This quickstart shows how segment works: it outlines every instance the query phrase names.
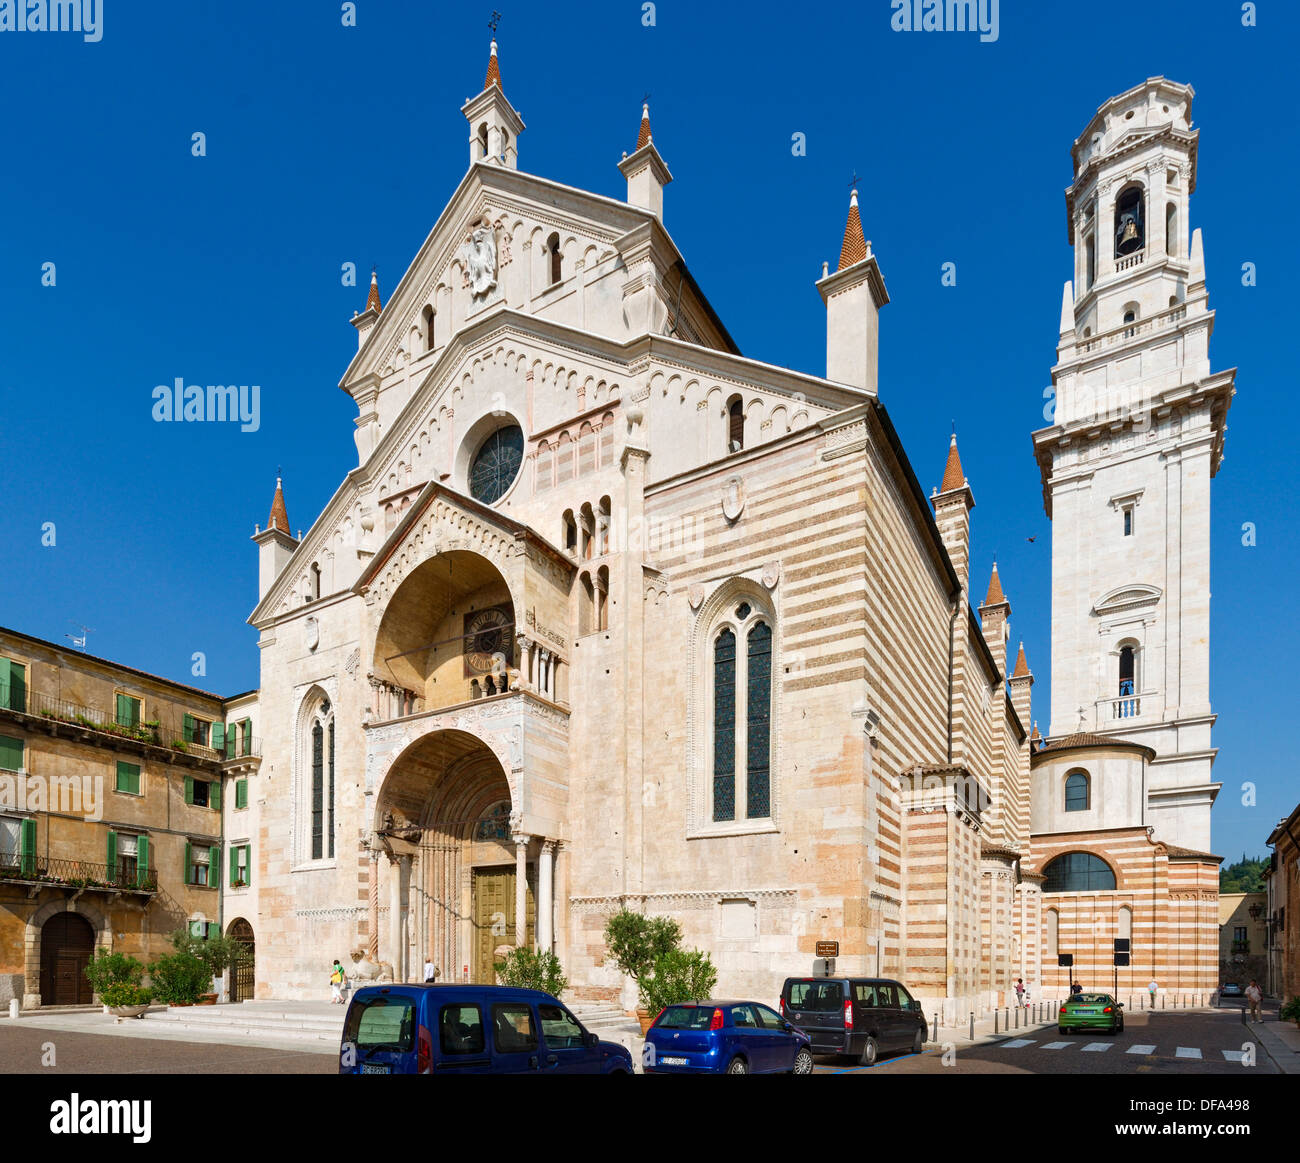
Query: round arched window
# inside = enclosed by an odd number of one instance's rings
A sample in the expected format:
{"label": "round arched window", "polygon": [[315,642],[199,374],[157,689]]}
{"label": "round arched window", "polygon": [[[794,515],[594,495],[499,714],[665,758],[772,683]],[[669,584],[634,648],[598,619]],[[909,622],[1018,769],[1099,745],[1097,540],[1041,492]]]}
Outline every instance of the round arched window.
{"label": "round arched window", "polygon": [[470,466],[468,483],[471,496],[486,504],[493,504],[508,490],[518,474],[523,456],[523,434],[519,425],[510,425],[498,429],[488,436],[475,454]]}
{"label": "round arched window", "polygon": [[1074,852],[1061,855],[1048,863],[1043,870],[1045,877],[1042,889],[1043,893],[1113,890],[1117,887],[1113,869],[1104,861],[1091,853]]}

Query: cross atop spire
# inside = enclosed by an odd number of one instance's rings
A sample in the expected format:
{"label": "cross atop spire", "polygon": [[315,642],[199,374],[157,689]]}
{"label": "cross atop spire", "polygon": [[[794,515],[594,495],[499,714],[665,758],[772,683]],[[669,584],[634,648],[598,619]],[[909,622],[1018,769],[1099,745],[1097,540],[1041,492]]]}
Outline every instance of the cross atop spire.
{"label": "cross atop spire", "polygon": [[865,240],[860,218],[857,188],[851,190],[850,205],[839,262],[837,270],[842,270],[868,258],[869,248]]}
{"label": "cross atop spire", "polygon": [[379,292],[376,268],[372,268],[372,276],[366,306],[366,311],[373,311],[378,312],[382,311],[382,306]]}

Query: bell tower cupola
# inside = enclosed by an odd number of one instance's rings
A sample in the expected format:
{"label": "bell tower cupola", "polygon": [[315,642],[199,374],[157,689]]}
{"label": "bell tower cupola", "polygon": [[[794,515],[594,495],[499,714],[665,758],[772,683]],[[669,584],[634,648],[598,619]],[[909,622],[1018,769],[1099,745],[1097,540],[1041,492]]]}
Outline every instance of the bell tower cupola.
{"label": "bell tower cupola", "polygon": [[526,126],[504,93],[498,56],[498,46],[494,35],[490,45],[490,55],[482,92],[465,103],[461,110],[470,125],[470,165],[482,161],[517,169],[517,138]]}

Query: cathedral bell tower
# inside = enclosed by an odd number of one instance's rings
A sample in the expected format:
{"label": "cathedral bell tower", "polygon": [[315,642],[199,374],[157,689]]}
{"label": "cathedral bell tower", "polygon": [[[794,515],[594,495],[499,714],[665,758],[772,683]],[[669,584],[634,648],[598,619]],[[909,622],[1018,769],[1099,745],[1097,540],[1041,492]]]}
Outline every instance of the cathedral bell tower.
{"label": "cathedral bell tower", "polygon": [[1190,197],[1196,187],[1199,132],[1191,127],[1192,87],[1155,77],[1104,103],[1073,146],[1074,180],[1066,191],[1067,231],[1074,250],[1074,280],[1065,284],[1048,427],[1033,433],[1046,510],[1052,521],[1052,738],[1080,732],[1120,737],[1155,749],[1144,789],[1133,789],[1132,823],[1154,825],[1156,839],[1203,850],[1209,847],[1209,812],[1219,786],[1213,782],[1209,687],[1210,481],[1221,464],[1235,369],[1212,373],[1207,350],[1215,316],[1208,304],[1200,230],[1189,232]]}
{"label": "cathedral bell tower", "polygon": [[483,91],[466,102],[461,109],[470,126],[470,164],[484,161],[517,169],[517,138],[525,127],[524,122],[504,93],[497,53],[497,43],[494,37],[490,45],[490,53]]}

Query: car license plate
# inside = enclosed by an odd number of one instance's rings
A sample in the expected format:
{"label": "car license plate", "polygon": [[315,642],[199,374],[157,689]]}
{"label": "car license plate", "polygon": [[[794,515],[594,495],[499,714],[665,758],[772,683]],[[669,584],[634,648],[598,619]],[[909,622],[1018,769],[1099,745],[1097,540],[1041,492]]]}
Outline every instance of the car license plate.
{"label": "car license plate", "polygon": [[391,1074],[391,1066],[387,1064],[362,1063],[361,1070],[361,1074]]}
{"label": "car license plate", "polygon": [[683,1057],[673,1056],[665,1056],[660,1058],[661,1064],[665,1065],[680,1066],[684,1066],[688,1064],[688,1059]]}

